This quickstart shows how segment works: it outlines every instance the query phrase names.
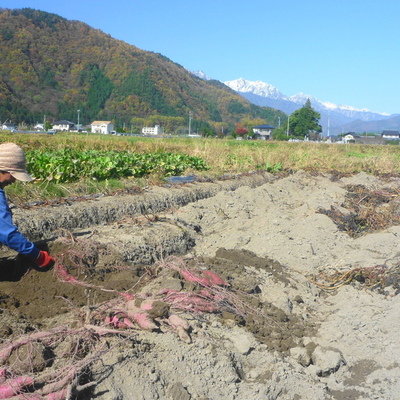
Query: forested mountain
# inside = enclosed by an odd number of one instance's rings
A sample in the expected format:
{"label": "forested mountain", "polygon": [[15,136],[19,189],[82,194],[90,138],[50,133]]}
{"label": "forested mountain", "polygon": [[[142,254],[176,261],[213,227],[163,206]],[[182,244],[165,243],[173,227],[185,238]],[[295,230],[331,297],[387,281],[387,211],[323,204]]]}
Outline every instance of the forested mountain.
{"label": "forested mountain", "polygon": [[45,114],[48,120],[66,119],[75,123],[78,109],[82,124],[87,124],[94,120],[112,120],[119,125],[125,124],[160,123],[168,129],[174,129],[185,124],[191,111],[194,123],[207,126],[209,122],[214,129],[228,126],[245,119],[263,119],[268,123],[276,125],[281,112],[267,107],[260,107],[252,104],[219,81],[204,81],[162,55],[145,51],[110,36],[79,21],[70,21],[57,15],[28,8],[11,10],[0,8],[0,121],[8,120],[17,123],[23,122],[30,124],[43,120]]}

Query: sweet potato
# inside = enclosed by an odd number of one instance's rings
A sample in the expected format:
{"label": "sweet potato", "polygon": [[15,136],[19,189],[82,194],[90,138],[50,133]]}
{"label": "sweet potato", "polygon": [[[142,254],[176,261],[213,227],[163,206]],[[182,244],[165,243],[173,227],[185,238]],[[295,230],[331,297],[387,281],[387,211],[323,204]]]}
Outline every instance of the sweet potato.
{"label": "sweet potato", "polygon": [[189,329],[189,325],[187,321],[183,318],[175,314],[171,314],[168,319],[170,325],[175,328],[180,327],[181,327],[186,330]]}
{"label": "sweet potato", "polygon": [[223,279],[213,272],[209,270],[206,270],[202,271],[203,276],[204,274],[208,278],[212,286],[218,285],[225,286],[230,286],[229,283],[225,282]]}
{"label": "sweet potato", "polygon": [[7,381],[3,384],[0,387],[0,399],[6,399],[17,394],[21,392],[23,388],[27,386],[32,385],[34,381],[32,377],[26,376],[21,376]]}
{"label": "sweet potato", "polygon": [[141,328],[145,330],[153,330],[157,329],[157,326],[151,317],[146,313],[140,312],[138,312],[133,314],[134,322]]}

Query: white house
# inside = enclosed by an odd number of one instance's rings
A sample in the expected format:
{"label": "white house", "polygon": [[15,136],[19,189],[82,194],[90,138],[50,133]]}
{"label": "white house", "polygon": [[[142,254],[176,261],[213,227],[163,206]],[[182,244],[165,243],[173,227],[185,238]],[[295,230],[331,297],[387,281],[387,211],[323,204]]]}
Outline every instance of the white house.
{"label": "white house", "polygon": [[91,131],[92,133],[111,134],[114,132],[114,124],[110,121],[93,121],[91,124]]}
{"label": "white house", "polygon": [[66,120],[55,121],[52,127],[53,130],[58,131],[63,131],[68,132],[73,129],[73,128],[75,125],[74,123]]}
{"label": "white house", "polygon": [[355,136],[351,134],[346,134],[348,135],[343,136],[342,140],[344,144],[345,143],[354,143],[355,141]]}
{"label": "white house", "polygon": [[262,124],[264,125],[260,125],[253,127],[253,131],[255,135],[259,135],[261,139],[266,140],[270,139],[273,129],[275,129],[276,128],[270,125]]}
{"label": "white house", "polygon": [[381,135],[383,139],[392,140],[400,140],[400,135],[399,131],[395,130],[383,130],[382,134]]}
{"label": "white house", "polygon": [[13,124],[9,123],[4,123],[1,128],[3,130],[8,130],[12,131],[17,129],[17,126]]}
{"label": "white house", "polygon": [[36,131],[44,131],[44,123],[38,123],[32,128]]}
{"label": "white house", "polygon": [[142,134],[145,135],[159,135],[164,133],[162,127],[158,125],[153,126],[155,127],[143,127],[142,130]]}

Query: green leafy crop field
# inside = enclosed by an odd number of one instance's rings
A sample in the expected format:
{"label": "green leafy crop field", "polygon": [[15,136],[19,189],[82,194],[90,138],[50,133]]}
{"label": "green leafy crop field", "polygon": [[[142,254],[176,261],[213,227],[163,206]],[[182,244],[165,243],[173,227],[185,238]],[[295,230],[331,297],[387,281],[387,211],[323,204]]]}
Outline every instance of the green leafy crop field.
{"label": "green leafy crop field", "polygon": [[21,200],[27,197],[35,197],[61,196],[118,190],[162,182],[166,177],[193,174],[213,178],[228,174],[238,174],[261,170],[272,172],[294,172],[300,170],[316,173],[352,174],[362,172],[379,175],[388,174],[395,175],[400,173],[400,146],[382,146],[350,144],[296,143],[265,141],[243,141],[228,139],[187,138],[151,138],[128,136],[117,136],[86,134],[21,134],[1,133],[0,142],[16,142],[26,151],[28,162],[28,171],[37,178],[33,184],[25,185],[20,184],[7,189],[11,194]]}

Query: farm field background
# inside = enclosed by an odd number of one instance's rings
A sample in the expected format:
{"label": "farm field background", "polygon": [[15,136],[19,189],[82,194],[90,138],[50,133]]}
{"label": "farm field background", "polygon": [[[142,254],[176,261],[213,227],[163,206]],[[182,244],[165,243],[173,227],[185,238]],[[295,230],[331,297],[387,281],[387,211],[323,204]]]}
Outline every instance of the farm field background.
{"label": "farm field background", "polygon": [[[273,397],[320,399],[370,398],[393,400],[399,392],[400,347],[398,343],[399,275],[398,249],[400,180],[398,173],[398,147],[196,139],[156,139],[86,135],[1,135],[0,141],[15,141],[25,149],[31,166],[42,163],[47,176],[32,183],[11,185],[6,189],[14,204],[13,215],[21,232],[49,250],[57,261],[53,272],[36,271],[28,261],[3,248],[0,284],[3,369],[20,379],[27,374],[37,385],[23,390],[26,395],[43,393],[42,383],[50,373],[61,392],[75,390],[75,381],[83,384],[77,400],[128,398],[177,398],[239,400]],[[149,330],[136,324],[121,331],[120,321],[131,298],[158,303],[163,310]],[[70,183],[56,177],[66,163],[89,165],[101,172],[120,159],[122,171],[140,167],[143,174],[109,178],[69,170]],[[10,351],[29,340],[42,355],[34,360],[28,350],[23,362],[28,370],[20,370]],[[184,278],[192,273],[219,277],[228,287],[213,288],[194,285]],[[176,299],[192,299],[200,290],[204,297],[208,292],[230,296],[209,298],[214,308],[193,309],[193,303],[179,303]],[[174,173],[198,176],[199,182],[182,186],[169,184],[165,178]],[[179,331],[168,323],[171,314],[178,313],[186,327]],[[48,334],[50,339],[44,346],[35,339]],[[74,196],[87,195],[82,201],[72,201]]]}
{"label": "farm field background", "polygon": [[38,134],[1,134],[0,142],[14,142],[22,146],[28,157],[28,169],[36,178],[35,183],[30,185],[16,184],[6,190],[14,200],[37,199],[83,195],[99,192],[110,192],[161,183],[169,176],[195,175],[204,178],[215,179],[224,175],[247,173],[259,170],[273,172],[295,172],[301,170],[314,173],[335,172],[341,174],[354,174],[362,171],[376,175],[399,173],[400,150],[398,146],[378,146],[349,144],[295,143],[267,141],[255,141],[223,140],[200,138],[156,138],[71,134],[42,135]]}

